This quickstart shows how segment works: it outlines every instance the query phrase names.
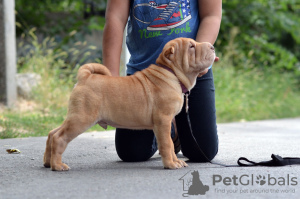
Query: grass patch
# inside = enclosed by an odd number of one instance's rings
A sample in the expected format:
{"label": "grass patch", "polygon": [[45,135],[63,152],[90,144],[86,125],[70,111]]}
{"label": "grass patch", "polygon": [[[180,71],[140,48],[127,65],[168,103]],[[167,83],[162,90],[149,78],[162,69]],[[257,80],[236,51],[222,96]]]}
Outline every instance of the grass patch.
{"label": "grass patch", "polygon": [[[21,112],[11,110],[7,110],[2,114],[0,116],[0,139],[9,138],[23,137],[40,136],[44,136],[48,135],[49,131],[59,126],[63,121],[67,112],[66,108],[61,110],[56,110],[56,112],[52,112],[47,114],[41,113],[43,112],[38,110]],[[90,131],[103,131],[104,129],[97,125],[88,130]],[[111,130],[114,128],[110,127],[107,129]]]}
{"label": "grass patch", "polygon": [[38,111],[29,112],[25,112],[19,113],[15,111],[6,111],[4,115],[2,117],[0,121],[0,126],[5,129],[1,132],[1,138],[19,137],[38,136],[45,136],[48,132],[50,130],[56,126],[63,121],[63,113],[55,115],[54,114],[48,115],[43,114],[38,112]]}
{"label": "grass patch", "polygon": [[213,67],[214,73],[216,92],[216,98],[217,120],[219,122],[246,121],[256,120],[298,117],[300,116],[300,108],[299,104],[300,100],[300,93],[295,75],[288,73],[282,73],[270,68],[261,70],[253,68],[252,70],[236,70],[232,67],[225,67],[220,64],[217,64]]}
{"label": "grass patch", "polygon": [[[299,104],[300,98],[300,92],[297,86],[297,80],[291,73],[280,73],[271,69],[263,71],[256,69],[248,71],[237,71],[232,67],[223,67],[220,63],[213,66],[216,92],[217,122],[249,121],[256,120],[285,118],[296,117],[300,117],[300,108]],[[50,130],[59,126],[65,118],[67,111],[67,103],[73,84],[64,82],[54,81],[52,76],[48,73],[46,78],[42,78],[41,86],[35,90],[33,98],[37,104],[33,110],[21,111],[19,109],[11,110],[4,110],[0,115],[0,138],[24,137],[33,136],[46,136]],[[91,131],[101,131],[104,129],[97,125],[88,130]],[[108,129],[115,129],[111,127]]]}

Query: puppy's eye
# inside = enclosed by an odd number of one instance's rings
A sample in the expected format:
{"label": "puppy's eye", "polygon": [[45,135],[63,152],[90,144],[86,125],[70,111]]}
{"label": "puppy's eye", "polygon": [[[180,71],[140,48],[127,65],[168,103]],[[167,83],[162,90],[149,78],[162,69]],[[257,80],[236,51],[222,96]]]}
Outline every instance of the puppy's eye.
{"label": "puppy's eye", "polygon": [[193,45],[191,45],[190,48],[195,48],[195,46]]}

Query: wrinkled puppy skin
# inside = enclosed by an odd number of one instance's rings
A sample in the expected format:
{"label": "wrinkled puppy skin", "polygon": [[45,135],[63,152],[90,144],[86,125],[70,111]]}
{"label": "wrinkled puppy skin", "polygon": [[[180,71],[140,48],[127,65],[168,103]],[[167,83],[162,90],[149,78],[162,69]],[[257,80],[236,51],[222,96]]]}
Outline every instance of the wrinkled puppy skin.
{"label": "wrinkled puppy skin", "polygon": [[171,169],[176,169],[188,166],[184,161],[178,159],[174,152],[174,146],[170,135],[172,119],[181,111],[183,104],[183,100],[182,85],[186,90],[190,90],[195,86],[197,75],[207,72],[208,67],[215,61],[215,53],[213,47],[210,43],[199,43],[191,39],[183,38],[178,38],[167,43],[156,61],[157,65],[151,65],[147,68],[130,76],[122,77],[113,77],[108,69],[103,65],[94,63],[81,66],[77,76],[78,81],[71,94],[69,102],[67,117],[61,126],[51,131],[48,136],[44,158],[44,166],[56,171],[65,171],[69,170],[69,166],[62,162],[62,155],[66,148],[68,143],[82,133],[97,123],[105,128],[109,125],[117,128],[140,129],[153,129],[156,137],[164,168]]}

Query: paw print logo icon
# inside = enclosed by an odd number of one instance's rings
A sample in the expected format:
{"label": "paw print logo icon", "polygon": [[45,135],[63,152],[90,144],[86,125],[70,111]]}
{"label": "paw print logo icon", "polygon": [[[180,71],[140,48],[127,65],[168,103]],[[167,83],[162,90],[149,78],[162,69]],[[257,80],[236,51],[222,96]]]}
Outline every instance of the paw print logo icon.
{"label": "paw print logo icon", "polygon": [[257,178],[256,183],[262,186],[263,185],[266,183],[266,179],[265,176],[262,176],[260,175],[255,178]]}

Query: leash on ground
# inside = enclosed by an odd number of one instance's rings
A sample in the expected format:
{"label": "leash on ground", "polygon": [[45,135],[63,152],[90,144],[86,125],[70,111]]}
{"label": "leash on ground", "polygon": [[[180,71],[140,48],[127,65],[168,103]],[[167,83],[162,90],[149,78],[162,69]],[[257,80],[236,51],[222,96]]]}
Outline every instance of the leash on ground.
{"label": "leash on ground", "polygon": [[[193,133],[188,109],[189,109],[188,104],[188,97],[190,93],[189,94],[189,91],[184,94],[185,98],[187,119],[188,125],[189,125],[190,133],[193,139],[194,143],[200,152],[203,156],[209,163],[225,167],[239,167],[262,166],[266,166],[270,167],[275,166],[282,166],[300,164],[300,158],[294,157],[288,157],[282,158],[281,156],[273,154],[271,156],[272,160],[267,161],[257,162],[251,161],[244,157],[240,157],[237,162],[238,165],[229,165],[216,162],[212,162],[205,154],[199,145]],[[243,161],[247,162],[248,163],[243,163]]]}

